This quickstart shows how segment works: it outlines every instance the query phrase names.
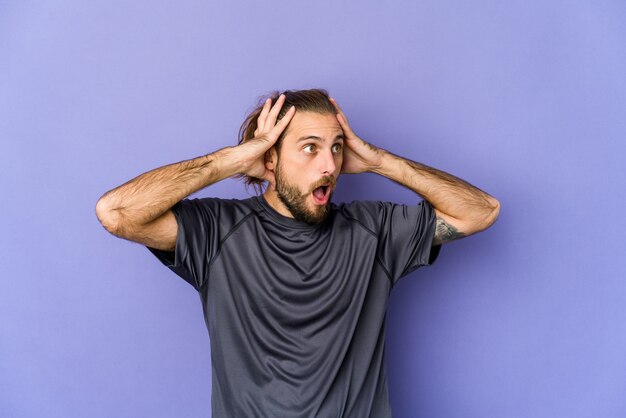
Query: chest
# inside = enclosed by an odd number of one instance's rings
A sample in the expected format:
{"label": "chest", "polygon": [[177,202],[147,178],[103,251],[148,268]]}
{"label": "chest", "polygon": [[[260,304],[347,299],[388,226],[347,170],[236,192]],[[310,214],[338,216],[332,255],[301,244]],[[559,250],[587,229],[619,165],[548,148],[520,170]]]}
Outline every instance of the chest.
{"label": "chest", "polygon": [[224,245],[210,269],[208,295],[216,311],[231,309],[286,327],[293,327],[301,330],[307,327],[318,327],[330,318],[350,317],[349,312],[358,311],[366,297],[375,264],[376,252],[376,241],[374,237],[348,226],[341,226],[331,231],[309,234],[299,234],[293,231],[281,236],[280,231],[267,231],[252,224],[251,229],[236,231]]}

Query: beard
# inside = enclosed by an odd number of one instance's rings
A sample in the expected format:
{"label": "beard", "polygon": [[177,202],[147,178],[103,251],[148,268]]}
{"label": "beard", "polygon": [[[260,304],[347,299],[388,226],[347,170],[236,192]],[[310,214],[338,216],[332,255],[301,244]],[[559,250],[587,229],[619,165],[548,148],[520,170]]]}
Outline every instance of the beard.
{"label": "beard", "polygon": [[279,199],[288,209],[295,219],[311,225],[316,225],[322,223],[328,216],[330,212],[330,208],[332,193],[332,188],[327,202],[323,205],[315,205],[314,209],[310,208],[307,201],[313,190],[322,185],[328,184],[333,188],[335,184],[334,176],[325,176],[313,185],[307,193],[302,193],[298,187],[291,184],[283,177],[279,161],[275,171],[276,191]]}

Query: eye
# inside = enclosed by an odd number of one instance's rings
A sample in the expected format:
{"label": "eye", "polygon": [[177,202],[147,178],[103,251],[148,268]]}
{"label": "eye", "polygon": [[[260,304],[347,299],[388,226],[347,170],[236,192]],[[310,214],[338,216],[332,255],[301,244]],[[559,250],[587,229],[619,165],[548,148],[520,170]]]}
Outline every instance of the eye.
{"label": "eye", "polygon": [[340,153],[342,150],[342,144],[340,143],[335,143],[337,144],[333,144],[332,148],[331,148],[333,153]]}
{"label": "eye", "polygon": [[309,153],[314,153],[316,148],[314,144],[308,144],[303,147],[304,152]]}

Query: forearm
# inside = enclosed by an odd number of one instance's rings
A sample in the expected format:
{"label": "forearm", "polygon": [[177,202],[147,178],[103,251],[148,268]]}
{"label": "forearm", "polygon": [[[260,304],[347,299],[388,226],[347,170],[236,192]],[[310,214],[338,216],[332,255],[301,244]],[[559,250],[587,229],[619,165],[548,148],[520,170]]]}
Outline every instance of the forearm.
{"label": "forearm", "polygon": [[105,226],[119,226],[124,224],[135,225],[144,225],[156,219],[168,210],[177,202],[195,192],[209,185],[237,174],[238,170],[236,159],[232,158],[232,148],[225,148],[211,154],[161,167],[145,173],[104,194],[98,202],[96,209],[98,217]]}
{"label": "forearm", "polygon": [[341,108],[333,100],[337,113],[337,119],[345,135],[344,158],[342,172],[349,173],[373,172],[384,176],[418,193],[434,207],[437,219],[433,246],[484,230],[496,221],[499,212],[499,202],[493,197],[464,181],[445,172],[399,157],[365,142],[353,132]]}
{"label": "forearm", "polygon": [[420,195],[432,205],[439,214],[447,215],[448,219],[455,220],[464,236],[484,229],[491,225],[498,216],[499,202],[493,197],[465,181],[445,172],[383,151],[382,163],[373,171],[390,179],[412,190]]}

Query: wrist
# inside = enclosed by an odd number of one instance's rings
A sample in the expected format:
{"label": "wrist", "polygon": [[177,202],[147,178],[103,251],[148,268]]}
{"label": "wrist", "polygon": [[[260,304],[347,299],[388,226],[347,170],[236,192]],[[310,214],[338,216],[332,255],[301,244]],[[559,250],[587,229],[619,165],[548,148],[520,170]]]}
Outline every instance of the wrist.
{"label": "wrist", "polygon": [[239,156],[237,150],[238,147],[225,147],[209,155],[215,163],[221,178],[229,178],[241,174],[245,171],[242,163],[242,159]]}
{"label": "wrist", "polygon": [[368,171],[386,177],[392,176],[394,172],[394,168],[398,169],[397,168],[398,164],[397,157],[385,150],[379,147],[378,152],[380,152],[380,159],[378,165],[371,166]]}

